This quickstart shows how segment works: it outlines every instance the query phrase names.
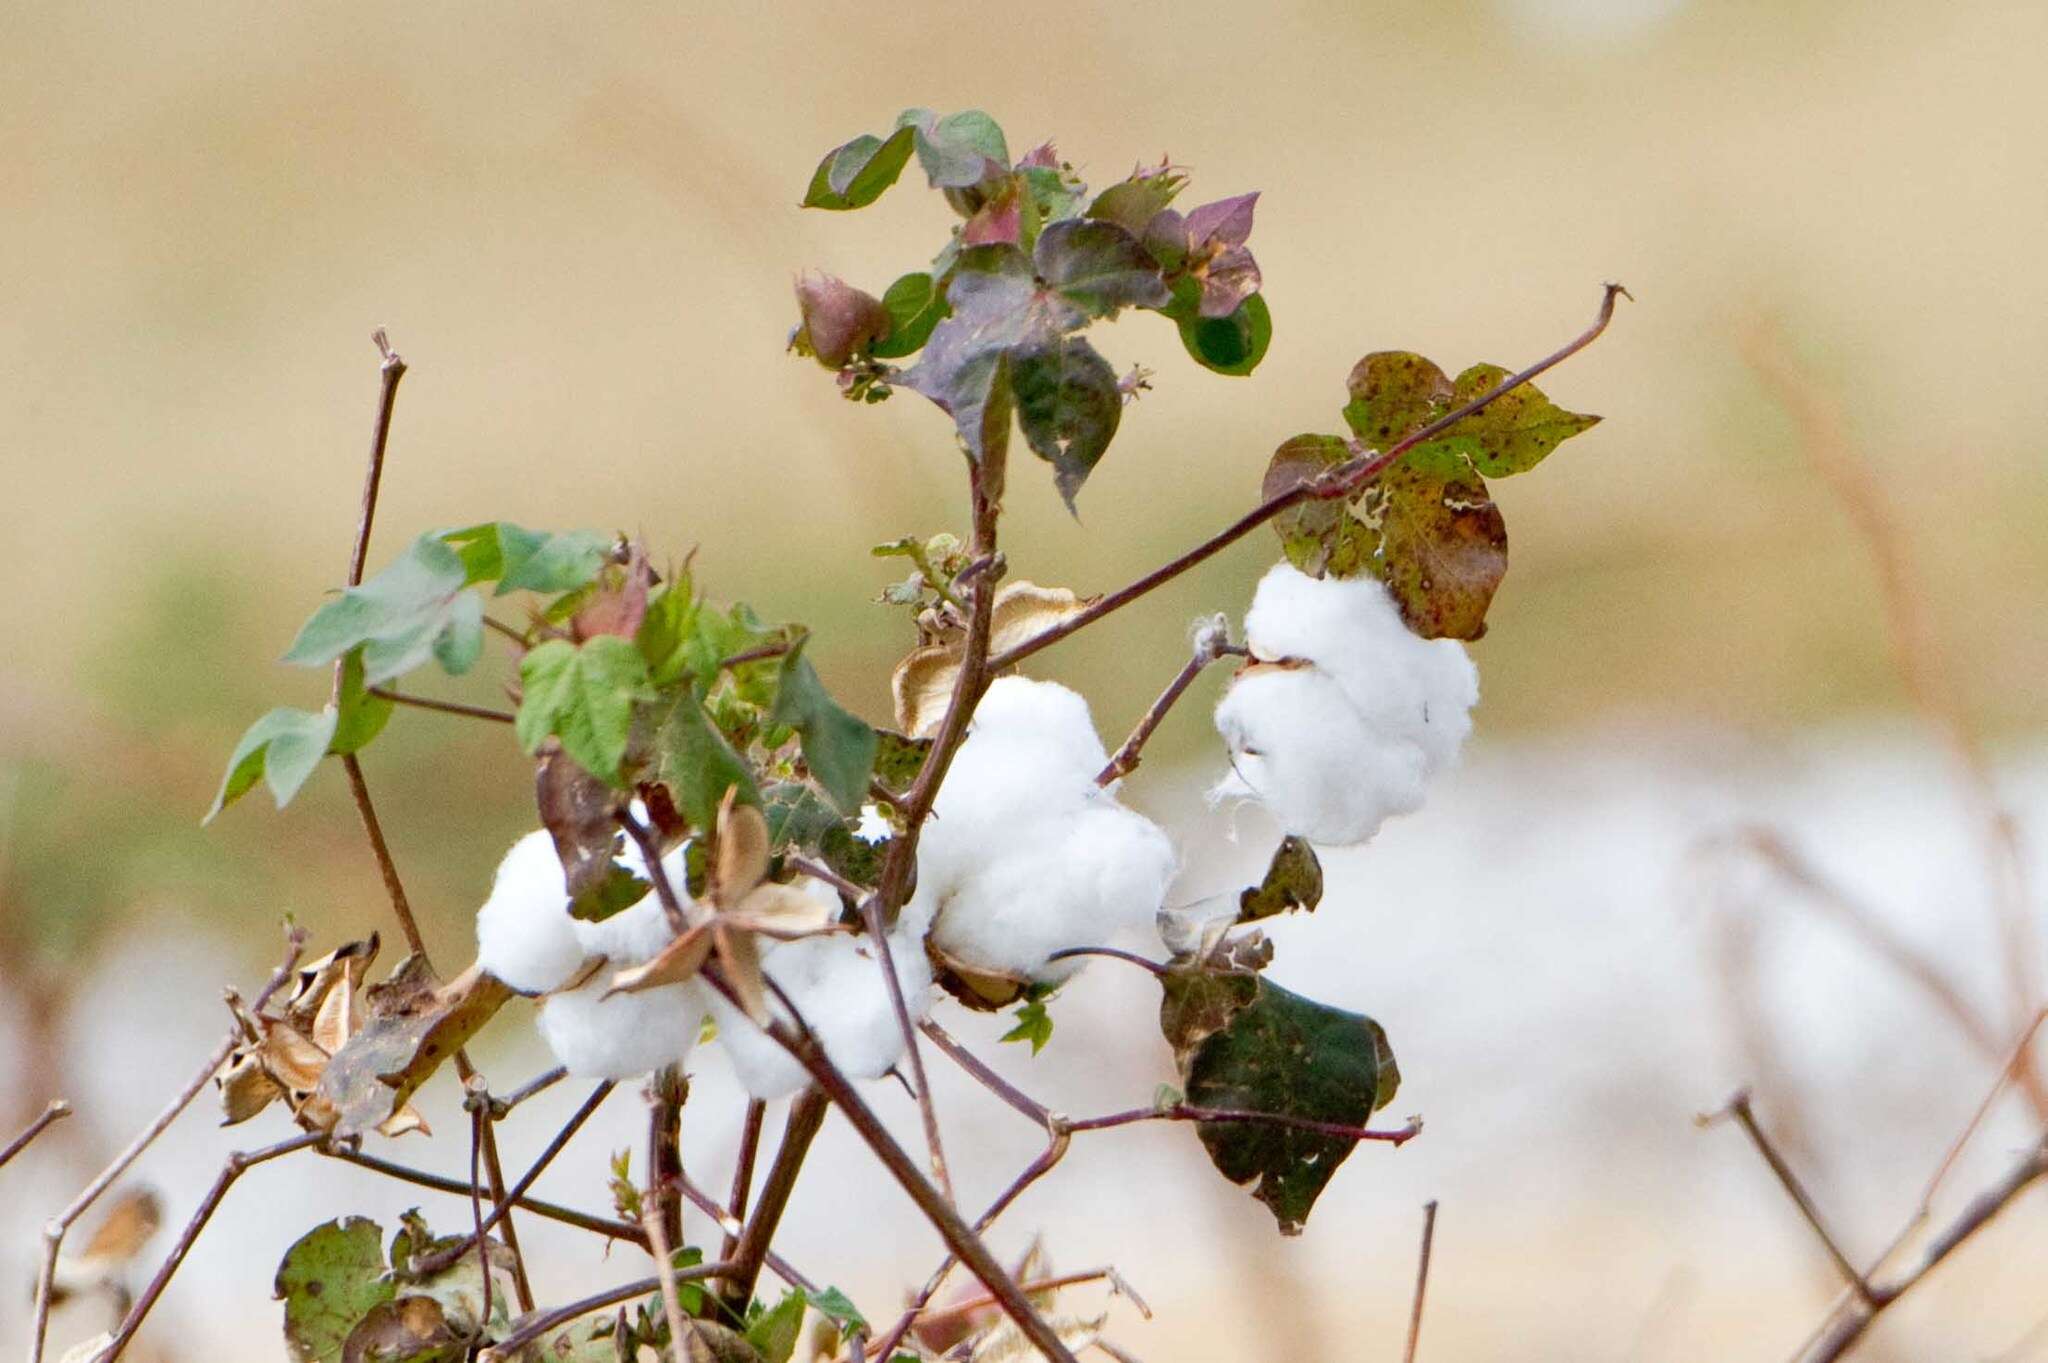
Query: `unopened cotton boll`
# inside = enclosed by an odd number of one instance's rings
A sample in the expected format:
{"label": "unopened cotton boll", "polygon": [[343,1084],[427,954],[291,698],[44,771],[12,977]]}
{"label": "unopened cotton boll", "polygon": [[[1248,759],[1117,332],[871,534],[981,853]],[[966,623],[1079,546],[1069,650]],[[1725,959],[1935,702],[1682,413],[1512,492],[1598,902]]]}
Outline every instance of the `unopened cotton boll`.
{"label": "unopened cotton boll", "polygon": [[964,966],[1047,982],[1063,980],[1082,963],[1048,961],[1054,951],[1103,944],[1128,927],[1150,928],[1175,869],[1173,846],[1161,830],[1095,783],[1108,758],[1083,698],[1063,686],[1010,676],[988,688],[920,839],[918,892],[903,913],[906,923],[930,922],[933,944]]}
{"label": "unopened cotton boll", "polygon": [[517,991],[540,994],[562,986],[582,966],[587,954],[568,917],[565,878],[551,837],[544,828],[523,836],[513,846],[498,866],[491,893],[477,915],[479,966]]}
{"label": "unopened cotton boll", "polygon": [[1231,752],[1232,772],[1212,793],[1215,797],[1250,796],[1264,803],[1289,832],[1326,844],[1355,844],[1370,840],[1387,818],[1419,809],[1430,777],[1454,760],[1471,727],[1469,711],[1477,699],[1477,673],[1457,640],[1424,640],[1409,630],[1382,584],[1370,578],[1317,580],[1281,563],[1262,579],[1244,625],[1253,661],[1235,680],[1216,710],[1216,725]]}
{"label": "unopened cotton boll", "polygon": [[686,1059],[699,1035],[705,1014],[702,989],[695,983],[668,985],[638,993],[603,996],[610,985],[610,971],[604,969],[575,989],[547,999],[540,1011],[536,1025],[557,1062],[579,1077],[618,1080],[631,1078]]}
{"label": "unopened cotton boll", "polygon": [[[872,938],[836,934],[802,939],[772,947],[763,955],[763,974],[784,992],[819,1038],[829,1059],[849,1077],[869,1080],[887,1073],[904,1055],[904,1036]],[[719,1035],[743,1087],[756,1099],[771,1100],[794,1094],[809,1083],[809,1075],[785,1049],[737,1008],[716,994],[708,1001]],[[932,979],[929,962],[916,935],[900,929],[890,936],[891,958],[913,1023],[924,1016],[929,1007]],[[794,1025],[794,1019],[773,989],[767,1004],[775,1016]]]}

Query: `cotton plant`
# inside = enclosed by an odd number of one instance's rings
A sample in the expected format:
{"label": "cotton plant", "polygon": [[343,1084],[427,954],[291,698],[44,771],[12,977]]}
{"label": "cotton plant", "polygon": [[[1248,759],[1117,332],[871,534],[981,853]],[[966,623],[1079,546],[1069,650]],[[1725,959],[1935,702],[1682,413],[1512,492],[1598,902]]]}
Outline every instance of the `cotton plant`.
{"label": "cotton plant", "polygon": [[[1112,365],[1090,336],[1126,315],[1132,354],[1173,343],[1209,372],[1242,379],[1262,362],[1273,330],[1251,236],[1257,194],[1190,202],[1186,168],[1161,160],[1092,193],[1050,143],[1016,155],[988,115],[914,110],[827,153],[802,194],[806,208],[847,212],[875,202],[914,162],[955,218],[935,254],[875,292],[818,272],[798,276],[790,350],[821,365],[854,403],[924,399],[944,414],[966,493],[961,523],[876,546],[889,565],[873,615],[825,628],[898,631],[904,651],[886,696],[837,697],[813,665],[809,627],[770,621],[708,586],[737,572],[618,535],[484,522],[420,535],[368,581],[365,513],[344,590],[312,614],[285,658],[328,671],[326,706],[265,714],[234,749],[213,814],[263,783],[282,806],[331,754],[344,766],[389,887],[399,885],[358,758],[403,704],[496,721],[531,762],[538,828],[512,843],[476,913],[476,961],[443,982],[400,893],[393,908],[413,949],[390,979],[337,993],[317,1066],[264,1062],[261,1038],[312,1026],[304,1003],[244,1008],[222,1100],[251,1120],[281,1093],[306,1132],[260,1158],[309,1147],[344,1156],[381,1130],[424,1140],[409,1103],[450,1062],[466,1083],[473,1191],[465,1233],[436,1240],[419,1224],[385,1256],[374,1225],[347,1218],[312,1229],[277,1275],[294,1357],[450,1357],[444,1274],[518,1297],[516,1316],[464,1306],[459,1344],[488,1358],[628,1356],[641,1347],[785,1363],[812,1314],[819,1358],[919,1356],[946,1272],[964,1267],[995,1314],[949,1322],[949,1355],[986,1362],[1017,1347],[1066,1363],[1081,1349],[1108,1351],[1103,1321],[989,1253],[987,1224],[1084,1134],[1155,1120],[1190,1124],[1214,1165],[1294,1235],[1355,1147],[1414,1138],[1420,1122],[1372,1126],[1400,1085],[1389,1034],[1371,1016],[1294,994],[1272,979],[1264,918],[1317,907],[1325,885],[1315,846],[1365,843],[1389,817],[1413,813],[1468,736],[1479,685],[1465,645],[1479,638],[1506,565],[1505,524],[1487,481],[1525,471],[1597,419],[1557,408],[1529,382],[1605,329],[1619,288],[1580,338],[1520,374],[1476,364],[1453,376],[1409,351],[1373,351],[1347,377],[1343,435],[1294,435],[1263,462],[1256,506],[1226,528],[1112,591],[1065,586],[1032,546],[998,540],[1004,506],[1051,494],[1073,508],[1156,373]],[[773,1254],[779,1219],[828,1110],[837,1112],[939,1234],[949,1259],[894,1321],[870,1323],[815,1263],[799,1269]],[[1243,562],[1252,602],[1240,621],[1208,616],[1156,699],[1112,751],[1085,696],[1037,675],[1040,655],[1265,527],[1277,533],[1280,563]],[[1059,988],[1101,958],[1162,994],[1132,1005],[1131,1027],[1158,1027],[1165,1085],[1120,1113],[1071,1121],[951,1030],[962,1010],[1008,1013],[1004,1042],[1061,1045]],[[1177,885],[1178,835],[1141,814],[1144,748],[1208,667],[1233,667],[1214,712],[1217,795],[1263,804],[1283,834],[1258,885]],[[494,1129],[561,1072],[597,1083],[544,1162],[617,1086],[643,1091],[649,1106],[645,1167],[611,1159],[612,1218],[535,1203],[501,1187]],[[1044,1128],[1052,1144],[977,1225],[963,1219],[926,1066],[955,1063]],[[555,1309],[536,1302],[509,1230],[511,1216],[552,1215],[648,1249],[656,1279]],[[688,1078],[729,1065],[745,1093],[732,1193],[707,1193],[678,1133],[717,1125]],[[531,1020],[561,1068],[507,1095],[475,1073],[464,1047],[502,1014]],[[423,696],[417,673],[468,674],[500,647],[509,712]],[[373,509],[402,361],[387,348],[366,507]],[[1171,905],[1236,890],[1236,910],[1188,934]],[[757,1181],[755,1155],[773,1103],[787,1102],[779,1146]],[[883,1120],[889,1106],[916,1110],[922,1159]],[[764,1267],[790,1286],[779,1299],[759,1285]]]}

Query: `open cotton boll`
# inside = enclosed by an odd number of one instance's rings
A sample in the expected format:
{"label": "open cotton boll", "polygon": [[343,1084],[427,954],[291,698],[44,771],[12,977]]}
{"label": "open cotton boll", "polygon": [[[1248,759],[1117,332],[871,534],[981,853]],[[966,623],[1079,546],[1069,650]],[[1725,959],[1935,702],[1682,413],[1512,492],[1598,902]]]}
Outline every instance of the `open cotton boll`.
{"label": "open cotton boll", "polygon": [[587,956],[566,911],[567,898],[563,873],[551,836],[543,828],[523,836],[513,846],[498,866],[491,893],[477,915],[479,966],[514,989],[527,993],[541,993],[557,988],[573,976]]}
{"label": "open cotton boll", "polygon": [[[887,1072],[903,1057],[904,1039],[887,984],[869,938],[830,934],[775,946],[763,956],[763,973],[786,993],[807,1024],[816,1032],[832,1062],[851,1078],[873,1079]],[[808,1083],[808,1074],[776,1041],[724,998],[714,995],[708,1000],[720,1040],[731,1057],[737,1077],[752,1097],[766,1101],[794,1094]],[[923,1017],[929,1006],[932,978],[928,960],[917,937],[899,929],[890,937],[891,957],[913,1021]],[[772,989],[768,1006],[782,1021],[795,1022]]]}
{"label": "open cotton boll", "polygon": [[932,942],[949,957],[969,967],[1046,983],[1062,982],[1085,964],[1080,958],[1050,963],[1050,955],[1066,948],[1104,945],[1126,929],[1151,929],[1177,864],[1168,835],[1145,818],[1103,796],[1064,817],[1024,825],[946,893],[942,886],[933,897]]}
{"label": "open cotton boll", "polygon": [[1477,701],[1477,677],[1462,645],[1453,640],[1424,640],[1409,630],[1382,584],[1369,578],[1317,580],[1281,563],[1262,579],[1244,625],[1254,662],[1292,665],[1248,667],[1237,677],[1216,710],[1216,724],[1231,752],[1232,772],[1212,793],[1212,797],[1251,796],[1266,804],[1287,831],[1324,844],[1356,844],[1370,839],[1387,818],[1419,809],[1428,779],[1454,759],[1471,727],[1469,710]]}
{"label": "open cotton boll", "polygon": [[573,990],[547,999],[536,1021],[541,1035],[558,1062],[578,1077],[619,1080],[631,1078],[686,1059],[700,1033],[705,1012],[702,989],[694,983],[669,985],[641,992],[603,997],[610,981],[610,972],[604,970]]}

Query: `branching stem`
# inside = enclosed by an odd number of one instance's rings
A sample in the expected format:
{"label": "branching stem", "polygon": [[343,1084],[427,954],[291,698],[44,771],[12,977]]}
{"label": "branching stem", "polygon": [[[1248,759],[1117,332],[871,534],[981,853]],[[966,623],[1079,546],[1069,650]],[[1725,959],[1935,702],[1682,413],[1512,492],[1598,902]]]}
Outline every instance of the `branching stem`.
{"label": "branching stem", "polygon": [[8,1163],[55,1122],[70,1115],[73,1110],[67,1101],[60,1098],[51,1101],[42,1113],[0,1151],[0,1167]]}

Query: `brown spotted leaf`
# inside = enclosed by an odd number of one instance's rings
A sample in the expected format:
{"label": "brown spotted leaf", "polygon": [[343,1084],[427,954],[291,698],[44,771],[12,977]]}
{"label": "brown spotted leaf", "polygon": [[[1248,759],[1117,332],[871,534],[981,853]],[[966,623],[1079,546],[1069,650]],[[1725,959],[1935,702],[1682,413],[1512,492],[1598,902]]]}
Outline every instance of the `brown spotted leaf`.
{"label": "brown spotted leaf", "polygon": [[335,1115],[331,1128],[337,1135],[354,1136],[401,1121],[412,1093],[479,1030],[512,995],[508,986],[474,966],[443,987],[418,957],[407,957],[388,980],[366,992],[370,1022],[326,1065],[314,1098],[332,1106]]}
{"label": "brown spotted leaf", "polygon": [[1323,872],[1312,846],[1303,838],[1289,834],[1276,850],[1260,885],[1245,889],[1240,895],[1239,923],[1248,923],[1297,909],[1314,910],[1323,894]]}
{"label": "brown spotted leaf", "polygon": [[1475,640],[1484,634],[1487,609],[1507,569],[1508,549],[1504,519],[1478,475],[1446,479],[1402,461],[1367,486],[1359,501],[1365,523],[1379,533],[1379,552],[1367,563],[1367,570],[1384,582],[1410,628],[1421,637]]}
{"label": "brown spotted leaf", "polygon": [[[1273,522],[1288,560],[1309,575],[1350,577],[1366,570],[1378,546],[1378,535],[1354,516],[1343,499],[1308,499],[1282,512]],[[1285,441],[1270,459],[1261,492],[1262,499],[1271,499],[1349,460],[1354,452],[1349,442],[1337,436],[1302,434]]]}
{"label": "brown spotted leaf", "polygon": [[284,1302],[284,1337],[292,1363],[341,1363],[345,1342],[364,1316],[395,1297],[395,1287],[386,1276],[381,1227],[364,1217],[346,1217],[317,1226],[290,1246],[279,1265],[274,1282],[274,1297]]}

